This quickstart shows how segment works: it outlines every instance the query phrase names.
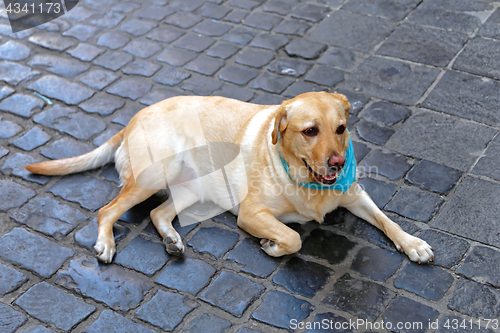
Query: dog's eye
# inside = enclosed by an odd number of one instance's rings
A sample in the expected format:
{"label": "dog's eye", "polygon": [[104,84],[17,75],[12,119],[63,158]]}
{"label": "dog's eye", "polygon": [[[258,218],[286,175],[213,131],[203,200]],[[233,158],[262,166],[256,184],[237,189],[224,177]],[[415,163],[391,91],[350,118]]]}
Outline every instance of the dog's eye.
{"label": "dog's eye", "polygon": [[308,136],[316,136],[319,132],[318,128],[314,127],[310,127],[312,128],[307,129],[301,132]]}
{"label": "dog's eye", "polygon": [[335,133],[340,135],[344,133],[345,129],[346,129],[344,125],[340,125],[337,129],[336,131],[337,132]]}

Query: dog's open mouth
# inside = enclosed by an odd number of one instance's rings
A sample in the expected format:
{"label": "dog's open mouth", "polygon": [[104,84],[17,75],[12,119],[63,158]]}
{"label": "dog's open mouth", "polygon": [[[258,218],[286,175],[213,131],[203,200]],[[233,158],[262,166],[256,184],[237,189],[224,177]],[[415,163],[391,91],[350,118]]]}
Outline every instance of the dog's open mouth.
{"label": "dog's open mouth", "polygon": [[337,176],[337,174],[335,173],[327,175],[321,175],[317,173],[309,166],[305,160],[303,160],[304,163],[307,168],[313,175],[317,182],[327,185],[332,185],[336,182]]}

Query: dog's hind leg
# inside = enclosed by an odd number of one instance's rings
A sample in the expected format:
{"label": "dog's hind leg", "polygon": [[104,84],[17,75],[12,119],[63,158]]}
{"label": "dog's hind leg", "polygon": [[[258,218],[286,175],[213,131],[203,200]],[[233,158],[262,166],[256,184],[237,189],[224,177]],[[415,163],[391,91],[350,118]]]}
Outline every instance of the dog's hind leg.
{"label": "dog's hind leg", "polygon": [[112,228],[115,222],[128,210],[137,204],[147,199],[154,194],[158,190],[146,189],[137,186],[133,177],[130,177],[118,196],[108,204],[100,209],[98,215],[98,237],[94,249],[96,252],[98,259],[106,263],[110,263],[111,262],[116,251]]}
{"label": "dog's hind leg", "polygon": [[195,193],[184,187],[177,187],[176,190],[179,194],[176,198],[175,203],[171,195],[163,204],[152,210],[150,216],[157,230],[162,237],[168,253],[174,255],[181,255],[184,251],[184,246],[180,236],[172,226],[172,222],[176,215],[185,209],[197,202],[199,198]]}

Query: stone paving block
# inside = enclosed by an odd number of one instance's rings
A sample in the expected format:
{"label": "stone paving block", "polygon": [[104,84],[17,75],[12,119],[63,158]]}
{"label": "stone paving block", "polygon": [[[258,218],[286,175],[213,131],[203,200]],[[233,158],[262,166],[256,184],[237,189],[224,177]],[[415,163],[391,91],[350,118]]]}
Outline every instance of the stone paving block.
{"label": "stone paving block", "polygon": [[254,96],[255,95],[253,91],[250,91],[246,89],[231,85],[227,84],[225,84],[221,89],[214,93],[216,94],[216,95],[235,99],[246,102],[250,101]]}
{"label": "stone paving block", "polygon": [[162,27],[152,30],[146,37],[154,41],[159,41],[165,43],[170,43],[174,41],[183,35],[184,35],[184,32],[179,31],[179,30],[168,27]]}
{"label": "stone paving block", "polygon": [[[357,14],[342,10],[339,10],[332,13],[315,27],[309,38],[314,41],[330,45],[343,47],[360,51],[367,52],[381,42],[393,31],[396,26],[395,22],[376,17]],[[334,31],[337,33],[330,33]]]}
{"label": "stone paving block", "polygon": [[[444,294],[450,287],[454,279],[452,275],[446,271],[433,265],[420,265],[413,263],[408,263],[398,274],[394,284],[395,287],[404,289],[430,300],[438,300],[442,298]],[[429,283],[429,281],[433,281],[433,283]]]}
{"label": "stone paving block", "polygon": [[196,95],[208,96],[214,92],[222,87],[223,83],[217,80],[217,81],[207,77],[196,75],[198,76],[193,76],[187,80],[183,82],[181,88],[192,92]]}
{"label": "stone paving block", "polygon": [[270,275],[278,266],[282,259],[268,256],[263,250],[262,252],[259,242],[248,238],[245,238],[242,243],[229,253],[227,260],[233,260],[239,264],[244,266],[241,270],[244,272],[252,274],[256,276],[264,278]]}
{"label": "stone paving block", "polygon": [[465,260],[456,271],[457,273],[465,275],[465,276],[478,282],[491,284],[496,287],[500,286],[499,270],[500,254],[497,250],[482,246],[475,246],[467,256]]}
{"label": "stone paving block", "polygon": [[464,279],[459,279],[454,293],[448,305],[448,308],[470,316],[474,318],[496,318],[500,315],[500,310],[498,305],[500,298],[499,290],[488,285],[486,285]]}
{"label": "stone paving block", "polygon": [[500,118],[494,111],[498,107],[500,100],[496,92],[500,88],[500,84],[496,81],[454,71],[447,71],[422,104],[422,106],[435,110],[494,126],[500,125]]}
{"label": "stone paving block", "polygon": [[500,10],[497,8],[484,24],[480,28],[477,33],[478,35],[497,39],[500,39],[500,32],[498,29],[498,25],[500,22]]}
{"label": "stone paving block", "polygon": [[142,80],[134,79],[124,79],[119,82],[110,88],[106,90],[109,93],[134,100],[135,100],[143,96],[149,91],[151,90],[152,85],[149,83]]}
{"label": "stone paving block", "polygon": [[84,208],[91,210],[96,210],[109,202],[109,199],[117,194],[117,189],[106,182],[87,175],[78,174],[59,179],[54,185],[49,188],[49,192],[50,192],[68,201],[77,202]]}
{"label": "stone paving block", "polygon": [[355,153],[355,158],[357,163],[358,163],[372,150],[365,145],[365,144],[354,141],[352,141],[353,149]]}
{"label": "stone paving block", "polygon": [[239,234],[238,233],[215,227],[208,228],[201,228],[191,239],[188,243],[196,252],[205,252],[219,258],[232,248],[239,238]]}
{"label": "stone paving block", "polygon": [[111,114],[116,110],[121,108],[126,103],[121,99],[116,98],[105,94],[107,95],[96,95],[90,99],[80,104],[79,107],[85,111],[91,113],[97,113],[103,116]]}
{"label": "stone paving block", "polygon": [[362,120],[357,123],[356,128],[358,135],[363,139],[369,142],[379,145],[384,145],[390,137],[394,134],[395,130],[391,128],[385,126],[381,126],[373,122]]}
{"label": "stone paving block", "polygon": [[317,258],[327,260],[332,265],[338,264],[344,260],[348,253],[356,244],[350,241],[346,237],[335,234],[330,231],[324,230],[318,228],[318,229],[313,230],[303,243],[300,253],[313,256]]}
{"label": "stone paving block", "polygon": [[143,325],[136,323],[133,321],[120,315],[113,311],[109,310],[105,310],[100,314],[99,318],[86,329],[82,332],[87,333],[100,333],[104,332],[111,333],[133,332],[150,333],[154,333],[155,331]]}
{"label": "stone paving block", "polygon": [[312,27],[308,24],[300,21],[294,20],[284,20],[274,29],[277,33],[289,35],[304,36],[307,31]]}
{"label": "stone paving block", "polygon": [[28,181],[35,182],[39,184],[45,184],[50,181],[51,177],[40,175],[33,174],[28,171],[23,167],[26,165],[33,164],[41,161],[40,159],[26,154],[20,153],[16,153],[9,156],[3,165],[1,171],[4,175],[8,176],[12,175],[20,177]]}
{"label": "stone paving block", "polygon": [[276,13],[282,15],[286,15],[290,13],[293,8],[295,4],[294,3],[290,3],[283,1],[270,1],[263,4],[263,11],[272,13]]}
{"label": "stone paving block", "polygon": [[350,103],[351,104],[351,108],[349,112],[352,115],[356,115],[358,114],[360,110],[362,110],[367,103],[370,102],[370,97],[365,96],[360,94],[354,93],[352,91],[340,89],[338,89],[333,92],[335,93],[339,93],[345,95]]}
{"label": "stone paving block", "polygon": [[321,57],[316,62],[338,68],[344,70],[352,70],[360,60],[360,56],[355,52],[347,49],[334,47],[330,47],[327,51],[323,53]]}
{"label": "stone paving block", "polygon": [[[419,110],[412,115],[387,142],[385,147],[403,154],[427,160],[453,168],[462,171],[466,171],[475,161],[495,134],[495,130],[483,125],[458,118],[423,110]],[[405,144],[411,140],[411,145]],[[449,147],[455,147],[451,151]],[[458,151],[462,152],[459,154],[455,153]],[[462,105],[461,108],[467,107]]]}
{"label": "stone paving block", "polygon": [[314,69],[309,72],[305,78],[306,81],[310,81],[315,83],[332,87],[338,84],[344,80],[346,73],[342,71],[328,66],[324,66],[320,65],[315,67]]}
{"label": "stone paving block", "polygon": [[[343,327],[349,327],[349,321],[345,318],[341,316],[329,312],[325,313],[317,314],[316,315],[313,322],[305,322],[305,326],[307,330],[306,333],[322,333],[334,330],[334,332],[344,333],[355,332],[351,329],[347,328],[340,328]],[[306,326],[309,325],[310,327]]]}
{"label": "stone paving block", "polygon": [[186,69],[203,74],[209,76],[213,76],[220,68],[224,66],[224,62],[221,60],[203,56],[200,56],[185,66]]}
{"label": "stone paving block", "polygon": [[94,26],[83,25],[79,24],[81,25],[76,25],[61,34],[65,36],[73,37],[83,42],[87,41],[93,37],[98,33],[100,32],[100,29],[93,27]]}
{"label": "stone paving block", "polygon": [[138,318],[148,322],[160,328],[165,331],[173,331],[183,320],[185,316],[198,306],[198,305],[187,297],[177,294],[159,290],[153,298],[147,303],[141,306],[136,312],[135,316]]}
{"label": "stone paving block", "polygon": [[341,87],[344,89],[352,89],[364,94],[394,102],[410,105],[415,105],[427,89],[434,81],[439,73],[439,69],[414,64],[410,64],[394,60],[375,57],[370,57],[351,75]]}
{"label": "stone paving block", "polygon": [[179,93],[173,90],[169,89],[159,88],[157,88],[152,91],[143,97],[140,101],[141,104],[144,104],[149,106],[169,98],[174,97],[179,95]]}
{"label": "stone paving block", "polygon": [[106,32],[99,37],[97,41],[97,45],[103,46],[113,50],[115,50],[122,47],[130,41],[130,38],[124,34],[116,32]]}
{"label": "stone paving block", "polygon": [[[91,251],[94,251],[94,246],[97,239],[98,226],[96,217],[91,222],[81,229],[75,233],[75,241],[80,245],[87,248]],[[130,231],[130,229],[119,224],[115,223],[113,226],[114,239],[116,243],[120,240],[127,236]]]}
{"label": "stone paving block", "polygon": [[410,114],[411,110],[403,106],[396,104],[383,101],[379,101],[381,102],[376,102],[370,105],[360,113],[360,116],[364,118],[369,120],[373,120],[391,126],[401,121],[406,119]]}
{"label": "stone paving block", "polygon": [[241,85],[245,85],[257,76],[259,72],[257,70],[244,67],[240,66],[228,66],[221,70],[218,77],[222,80],[236,84]]}
{"label": "stone paving block", "polygon": [[[109,128],[105,131],[101,133],[98,137],[97,137],[91,142],[96,146],[100,146],[106,142],[119,132],[123,128],[114,126]],[[119,182],[119,181],[120,180],[116,181]]]}
{"label": "stone paving block", "polygon": [[[22,31],[15,33],[12,32],[12,29],[9,23],[5,24],[5,23],[1,24],[0,25],[0,34],[6,36],[7,36],[13,39],[23,39],[35,33],[34,29],[30,29]],[[1,17],[7,18],[8,17],[5,12],[2,13],[5,14]]]}
{"label": "stone paving block", "polygon": [[159,21],[164,19],[167,16],[172,14],[176,11],[175,10],[169,7],[165,7],[153,5],[144,9],[137,13],[137,17],[153,20]]}
{"label": "stone paving block", "polygon": [[94,61],[94,64],[98,65],[111,70],[115,71],[121,68],[134,58],[130,55],[122,52],[114,51],[108,51],[102,55]]}
{"label": "stone paving block", "polygon": [[212,218],[213,221],[225,224],[226,225],[233,228],[238,228],[237,223],[237,216],[236,216],[231,213],[226,211],[226,212],[220,214],[213,217]]}
{"label": "stone paving block", "polygon": [[393,275],[400,266],[403,260],[403,256],[396,252],[378,248],[364,247],[359,250],[351,265],[351,269],[361,274],[383,282]]}
{"label": "stone paving block", "polygon": [[82,22],[96,14],[97,12],[91,9],[87,8],[83,6],[79,6],[77,7],[72,9],[67,12],[64,17],[65,19],[73,21],[77,21]]}
{"label": "stone paving block", "polygon": [[21,331],[23,333],[54,333],[54,331],[48,329],[40,325],[38,325],[29,329]]}
{"label": "stone paving block", "polygon": [[191,76],[191,74],[181,70],[174,68],[168,66],[158,73],[154,79],[154,82],[160,83],[166,85],[174,86],[180,83]]}
{"label": "stone paving block", "polygon": [[325,91],[328,89],[327,88],[319,86],[315,84],[307,82],[297,81],[296,81],[283,92],[282,94],[287,97],[292,98],[303,93],[314,91]]}
{"label": "stone paving block", "polygon": [[203,3],[203,1],[199,0],[176,0],[170,4],[170,6],[176,9],[183,10],[181,11],[191,12],[201,7]]}
{"label": "stone paving block", "polygon": [[170,288],[185,292],[188,292],[195,295],[207,285],[210,281],[211,277],[215,274],[216,270],[209,264],[203,261],[194,258],[184,257],[175,260],[162,271],[155,280],[155,282]]}
{"label": "stone paving block", "polygon": [[136,60],[128,65],[124,68],[122,69],[123,73],[128,74],[133,74],[142,75],[148,77],[152,76],[155,73],[161,68],[161,65],[145,60]]}
{"label": "stone paving block", "polygon": [[419,164],[415,165],[406,176],[405,179],[411,183],[422,187],[429,190],[445,194],[456,184],[461,175],[459,171],[430,161],[422,160]]}
{"label": "stone paving block", "polygon": [[165,246],[161,243],[153,240],[148,237],[140,235],[131,240],[133,241],[117,254],[114,260],[116,263],[143,273],[149,276],[151,276],[165,265],[169,258],[165,250]]}
{"label": "stone paving block", "polygon": [[274,75],[267,72],[264,72],[254,81],[250,84],[250,87],[263,90],[272,93],[279,94],[283,92],[294,80],[290,78],[279,76]]}
{"label": "stone paving block", "polygon": [[170,48],[161,53],[157,58],[158,61],[165,62],[173,66],[179,67],[184,65],[190,61],[197,57],[196,53],[176,48]]}
{"label": "stone paving block", "polygon": [[118,111],[118,117],[114,118],[112,122],[115,123],[119,124],[123,126],[126,126],[134,115],[139,111],[140,111],[140,108],[136,106],[132,106],[130,107],[126,107]]}
{"label": "stone paving block", "polygon": [[11,94],[15,92],[15,90],[14,89],[7,86],[2,86],[4,87],[0,88],[0,100],[11,95]]}
{"label": "stone paving block", "polygon": [[5,120],[1,120],[1,117],[0,120],[0,139],[6,139],[16,135],[17,134],[23,130],[22,127],[15,123]]}
{"label": "stone paving block", "polygon": [[272,14],[262,13],[251,13],[243,22],[243,24],[254,28],[270,31],[274,27],[282,21],[281,17]]}
{"label": "stone paving block", "polygon": [[193,31],[207,36],[214,37],[221,36],[228,32],[232,27],[231,25],[215,22],[211,20],[207,20],[197,25],[193,30]]}
{"label": "stone paving block", "polygon": [[263,332],[254,330],[244,327],[242,328],[241,328],[235,333],[261,333]]}
{"label": "stone paving block", "polygon": [[70,38],[61,37],[58,33],[52,32],[43,32],[36,34],[29,37],[28,40],[30,42],[48,49],[57,51],[61,52],[67,49],[72,46],[76,45],[77,42]]}
{"label": "stone paving block", "polygon": [[270,290],[264,297],[262,305],[252,314],[252,318],[262,322],[282,328],[289,329],[290,319],[295,319],[299,322],[305,319],[313,311],[314,307],[308,302],[282,292],[274,290]]}
{"label": "stone paving block", "polygon": [[280,105],[285,99],[284,97],[278,96],[274,94],[269,94],[265,93],[258,96],[251,101],[252,103],[264,105]]}
{"label": "stone paving block", "polygon": [[9,61],[0,61],[0,80],[12,85],[16,85],[23,81],[41,73],[32,70],[30,67],[25,66]]}
{"label": "stone paving block", "polygon": [[199,12],[202,16],[218,20],[222,19],[225,16],[231,11],[230,9],[225,7],[209,3],[205,3],[200,9]]}
{"label": "stone paving block", "polygon": [[[384,312],[383,317],[384,322],[390,324],[392,326],[392,330],[396,332],[426,332],[430,321],[433,322],[439,314],[439,312],[433,308],[404,297],[397,297]],[[397,322],[407,323],[411,323],[411,330],[403,329],[397,329]]]}
{"label": "stone paving block", "polygon": [[68,51],[66,52],[68,53],[74,57],[78,59],[86,62],[91,61],[101,54],[101,53],[105,51],[93,45],[85,43],[80,43],[76,48]]}
{"label": "stone paving block", "polygon": [[365,14],[382,17],[392,20],[397,21],[404,19],[420,2],[417,0],[407,0],[403,1],[389,0],[377,0],[368,2],[359,0],[350,0],[341,8],[343,9],[362,14]]}
{"label": "stone paving block", "polygon": [[[111,309],[126,311],[137,306],[143,299],[146,293],[152,288],[152,284],[145,278],[137,274],[128,271],[116,265],[108,265],[99,263],[96,258],[82,256],[71,261],[68,268],[60,271],[56,278],[56,283],[66,288],[74,291],[86,297],[90,297],[98,301],[106,303]],[[112,289],[114,292],[107,292]]]}
{"label": "stone paving block", "polygon": [[47,97],[57,99],[71,105],[75,105],[91,97],[94,93],[94,91],[86,87],[76,83],[73,83],[60,77],[53,75],[46,75],[44,76],[28,86],[28,89],[37,91],[39,93]]}
{"label": "stone paving block", "polygon": [[120,31],[126,32],[136,37],[145,34],[150,31],[154,28],[157,27],[157,24],[153,22],[143,20],[134,18],[122,24],[119,28]]}
{"label": "stone paving block", "polygon": [[430,3],[423,3],[409,15],[409,21],[415,22],[421,24],[434,26],[445,29],[449,29],[470,34],[478,28],[481,24],[481,12],[487,11],[493,9],[490,5],[476,1],[458,1],[452,2],[448,0],[441,0]]}
{"label": "stone paving block", "polygon": [[[15,290],[19,288],[23,284],[29,280],[27,276],[10,267],[0,263],[0,280],[3,282],[0,286],[0,295],[2,296]],[[0,322],[2,321],[0,318]]]}
{"label": "stone paving block", "polygon": [[0,327],[2,327],[2,331],[6,333],[15,333],[16,329],[22,326],[28,319],[23,313],[19,312],[4,304],[0,303]]}
{"label": "stone paving block", "polygon": [[103,131],[106,127],[105,123],[98,119],[88,116],[81,112],[77,112],[71,108],[63,107],[59,105],[55,105],[55,106],[38,114],[33,118],[35,122],[44,126],[69,134],[78,139],[87,140],[94,135]]}
{"label": "stone paving block", "polygon": [[329,11],[330,11],[328,7],[314,5],[312,4],[305,4],[293,10],[292,17],[309,21],[317,23],[323,19]]}
{"label": "stone paving block", "polygon": [[208,50],[206,54],[209,56],[224,59],[226,59],[237,53],[241,48],[235,45],[227,43],[218,43],[213,47]]}
{"label": "stone paving block", "polygon": [[497,136],[488,146],[488,147],[472,170],[474,174],[487,176],[500,181],[500,173],[496,166],[498,159],[499,161],[499,155],[500,149],[499,147],[500,137]]}
{"label": "stone paving block", "polygon": [[18,222],[26,225],[33,229],[53,237],[57,239],[61,239],[89,218],[78,210],[49,197],[36,197],[21,208],[12,213],[11,217]]}
{"label": "stone paving block", "polygon": [[32,111],[36,108],[41,108],[44,106],[44,102],[39,98],[24,94],[15,94],[6,98],[0,102],[0,110],[5,111],[27,118],[31,117]]}
{"label": "stone paving block", "polygon": [[400,215],[419,221],[428,222],[437,211],[444,201],[440,196],[435,194],[412,187],[407,186],[403,186],[395,195],[389,203],[385,206],[385,210],[394,212]]}
{"label": "stone paving block", "polygon": [[274,61],[268,68],[269,71],[284,75],[288,75],[297,77],[301,76],[307,72],[307,71],[312,65],[311,63],[300,59],[296,59],[292,58],[293,59],[278,59]]}
{"label": "stone paving block", "polygon": [[[224,41],[242,45],[246,45],[255,37],[256,33],[257,32],[244,28],[239,27],[234,29],[229,33],[226,34],[220,38]],[[277,37],[273,39],[274,43],[275,44],[281,40],[285,39],[289,39],[285,37],[281,38]],[[252,42],[251,46],[255,46],[257,45],[252,45],[253,43]],[[268,41],[268,43],[273,43],[270,41]]]}
{"label": "stone paving block", "polygon": [[74,296],[66,293],[59,289],[45,282],[41,282],[31,288],[14,303],[22,308],[32,316],[45,323],[52,324],[58,328],[67,331],[84,319],[90,314],[95,311],[95,307],[86,303]]}
{"label": "stone paving block", "polygon": [[382,285],[368,281],[357,279],[347,273],[340,277],[332,287],[332,289],[321,302],[338,310],[345,311],[370,321],[374,321],[386,307],[390,301],[394,297],[394,293]]}
{"label": "stone paving block", "polygon": [[117,80],[121,75],[114,73],[110,71],[99,69],[95,69],[87,72],[82,76],[80,77],[79,81],[94,89],[100,90]]}
{"label": "stone paving block", "polygon": [[252,67],[259,68],[263,66],[268,64],[274,57],[273,53],[267,51],[253,50],[244,50],[235,60],[235,62],[240,64],[245,65]]}
{"label": "stone paving block", "polygon": [[60,159],[72,157],[81,155],[90,151],[94,149],[91,145],[71,139],[67,138],[63,138],[53,142],[49,146],[40,150],[40,153],[44,156],[51,159]]}
{"label": "stone paving block", "polygon": [[200,52],[205,50],[217,41],[213,38],[192,34],[187,34],[175,42],[174,45],[179,48],[185,49],[196,52]]}
{"label": "stone paving block", "polygon": [[69,257],[73,256],[74,252],[73,250],[63,247],[40,236],[32,234],[21,228],[16,228],[0,238],[0,257],[4,260],[20,266],[23,268],[33,271],[46,279],[56,272]]}
{"label": "stone paving block", "polygon": [[315,59],[319,57],[319,56],[327,47],[325,44],[317,43],[301,39],[295,39],[286,46],[285,50],[288,55],[292,57],[297,56],[306,59]]}
{"label": "stone paving block", "polygon": [[407,158],[404,156],[380,150],[375,150],[369,157],[364,160],[364,166],[363,170],[370,173],[374,172],[382,175],[392,180],[396,180],[402,178],[408,171],[411,167],[411,164],[407,162]]}
{"label": "stone paving block", "polygon": [[116,27],[116,26],[126,17],[122,15],[114,12],[102,12],[90,20],[89,23],[96,26],[106,29],[112,29]]}
{"label": "stone paving block", "polygon": [[434,249],[435,256],[434,265],[440,265],[449,268],[459,263],[459,262],[467,251],[469,247],[469,243],[462,239],[434,230],[424,230],[418,237],[429,243]]}
{"label": "stone paving block", "polygon": [[497,69],[500,64],[498,57],[496,57],[495,52],[500,46],[500,41],[488,39],[480,37],[476,37],[470,41],[453,64],[453,68],[459,70],[483,76],[486,76],[495,79],[500,79],[500,71]]}
{"label": "stone paving block", "polygon": [[23,60],[29,57],[31,53],[30,48],[19,42],[10,40],[0,46],[0,59],[6,60],[17,61]]}
{"label": "stone paving block", "polygon": [[35,195],[34,191],[22,185],[16,183],[5,179],[0,181],[0,212],[6,212],[12,208],[18,207],[25,203],[27,200]]}
{"label": "stone paving block", "polygon": [[358,184],[368,193],[370,197],[377,206],[381,209],[387,204],[399,187],[395,183],[390,183],[375,179],[371,178],[364,178],[359,180],[358,179]]}
{"label": "stone paving block", "polygon": [[246,278],[233,273],[223,271],[200,296],[201,299],[230,313],[237,317],[241,317],[243,313],[261,294],[266,289],[263,285],[253,282]]}
{"label": "stone paving block", "polygon": [[191,321],[190,326],[183,330],[183,332],[198,333],[196,332],[218,333],[222,333],[227,332],[228,327],[231,327],[231,323],[225,320],[214,315],[210,315],[205,313],[198,316]]}
{"label": "stone paving block", "polygon": [[256,37],[251,41],[250,46],[267,49],[274,51],[276,51],[288,43],[291,40],[287,37],[279,35],[261,34]]}
{"label": "stone paving block", "polygon": [[148,40],[134,40],[127,45],[123,50],[137,57],[144,58],[148,58],[156,53],[162,49],[161,45],[155,42]]}
{"label": "stone paving block", "polygon": [[291,292],[311,298],[321,289],[323,288],[328,281],[330,276],[333,272],[331,269],[313,262],[306,261],[297,257],[292,257],[278,272],[273,278],[273,282],[281,285]]}
{"label": "stone paving block", "polygon": [[415,24],[406,23],[398,27],[384,42],[381,47],[377,50],[377,54],[400,58],[435,66],[445,67],[451,60],[461,49],[468,40],[468,36],[462,33],[435,28],[422,26]]}
{"label": "stone paving block", "polygon": [[245,11],[241,10],[233,10],[223,19],[226,21],[227,21],[235,23],[241,23],[246,17],[249,13]]}
{"label": "stone paving block", "polygon": [[198,15],[197,15],[190,13],[182,12],[178,12],[168,17],[165,21],[165,23],[176,26],[176,27],[184,29],[188,29],[192,27],[203,20],[203,18]]}
{"label": "stone paving block", "polygon": [[130,13],[142,7],[141,6],[139,3],[131,2],[125,2],[123,3],[119,3],[112,8],[112,11],[127,13]]}
{"label": "stone paving block", "polygon": [[30,151],[44,144],[50,140],[51,136],[38,127],[34,127],[21,137],[18,139],[12,142],[13,145],[26,151]]}

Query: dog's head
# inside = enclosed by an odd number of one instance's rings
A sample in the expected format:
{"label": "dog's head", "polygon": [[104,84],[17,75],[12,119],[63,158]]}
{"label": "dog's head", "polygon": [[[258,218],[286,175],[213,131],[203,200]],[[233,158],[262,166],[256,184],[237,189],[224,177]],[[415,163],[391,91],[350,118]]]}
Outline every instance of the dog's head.
{"label": "dog's head", "polygon": [[272,135],[272,143],[280,145],[280,151],[290,168],[290,175],[298,182],[308,182],[315,181],[327,185],[335,183],[337,176],[341,171],[345,162],[345,156],[349,143],[347,131],[347,119],[350,108],[350,104],[344,95],[321,92],[309,92],[282,103],[275,118],[275,125]]}

